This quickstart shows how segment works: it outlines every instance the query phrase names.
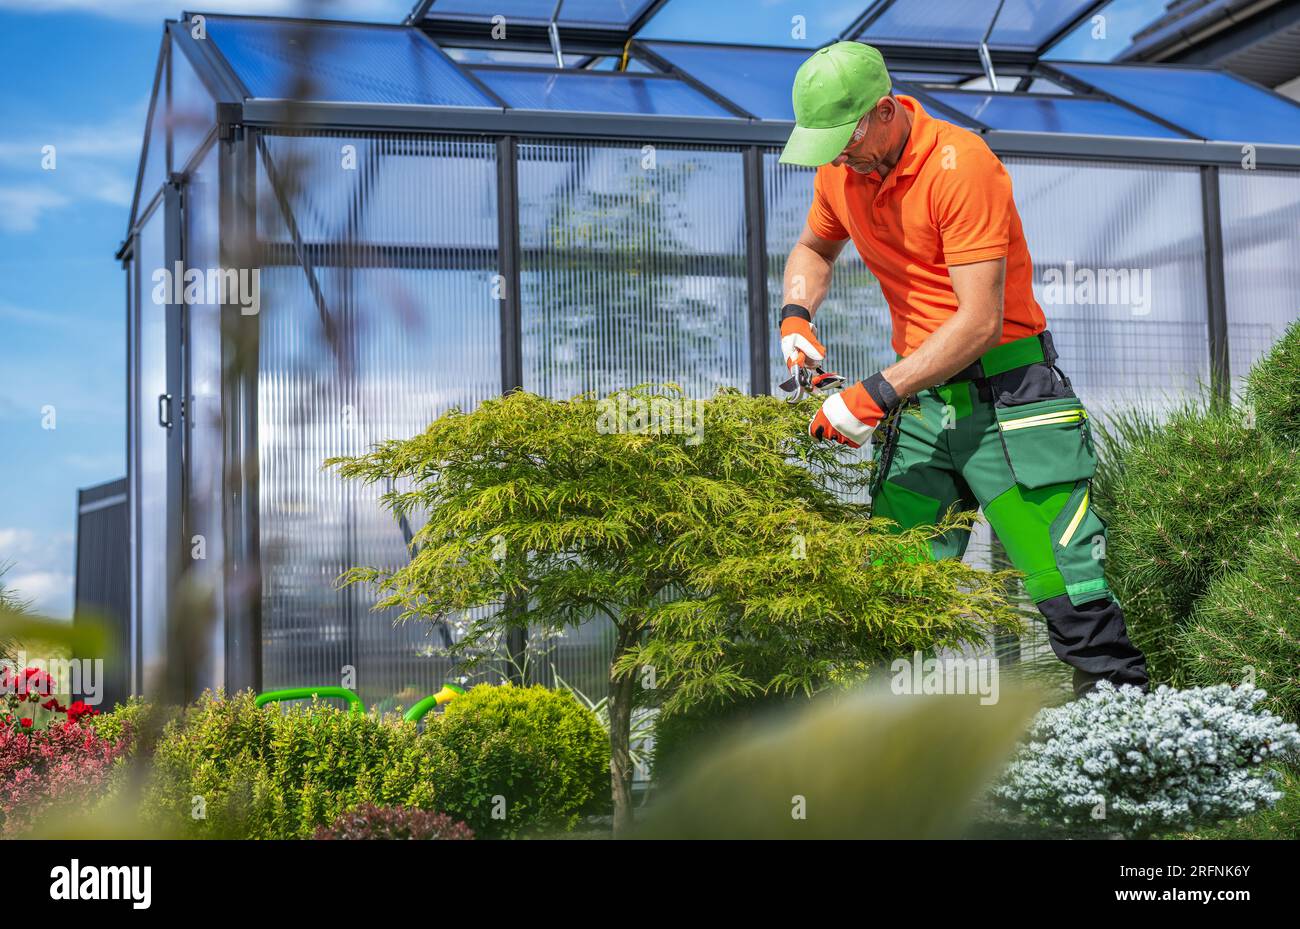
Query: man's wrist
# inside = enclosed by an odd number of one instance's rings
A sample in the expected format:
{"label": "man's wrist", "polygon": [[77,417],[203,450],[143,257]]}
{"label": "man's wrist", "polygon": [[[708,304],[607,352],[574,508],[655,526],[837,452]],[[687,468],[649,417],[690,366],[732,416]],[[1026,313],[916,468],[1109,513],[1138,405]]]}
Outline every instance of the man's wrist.
{"label": "man's wrist", "polygon": [[864,388],[870,395],[882,412],[886,415],[896,408],[901,402],[897,392],[880,371],[865,379],[862,383]]}
{"label": "man's wrist", "polygon": [[783,306],[781,312],[779,322],[783,322],[788,318],[798,318],[808,322],[812,321],[812,313],[805,307],[798,304],[789,303]]}

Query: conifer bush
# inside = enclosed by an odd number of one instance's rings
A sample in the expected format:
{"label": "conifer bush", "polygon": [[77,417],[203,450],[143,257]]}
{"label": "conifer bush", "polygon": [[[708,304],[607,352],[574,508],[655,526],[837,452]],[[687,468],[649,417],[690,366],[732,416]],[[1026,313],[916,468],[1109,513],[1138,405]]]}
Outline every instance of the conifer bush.
{"label": "conifer bush", "polygon": [[1292,323],[1266,356],[1254,365],[1247,377],[1246,399],[1260,429],[1275,441],[1293,447],[1300,446],[1300,319]]}
{"label": "conifer bush", "polygon": [[1214,582],[1197,605],[1194,618],[1177,643],[1179,655],[1190,682],[1200,684],[1237,683],[1249,681],[1269,694],[1262,706],[1288,719],[1300,722],[1300,528],[1293,524],[1289,529],[1273,529],[1251,542],[1240,570],[1228,573]]}
{"label": "conifer bush", "polygon": [[999,805],[1033,826],[1058,834],[1078,836],[1122,833],[1136,838],[1236,819],[1268,809],[1284,796],[1278,786],[1279,772],[1272,764],[1300,753],[1300,733],[1295,725],[1259,708],[1265,694],[1256,688],[1220,686],[1180,690],[1162,686],[1150,694],[1104,682],[1085,698],[1039,712],[1025,742],[992,792]]}
{"label": "conifer bush", "polygon": [[[346,478],[385,484],[384,503],[396,515],[425,519],[408,564],[358,567],[344,581],[374,585],[378,609],[397,608],[402,620],[458,621],[471,616],[456,650],[469,661],[491,655],[507,629],[529,626],[549,632],[599,619],[613,624],[615,641],[608,702],[615,832],[630,828],[632,767],[628,753],[632,709],[646,686],[667,714],[707,700],[762,692],[811,690],[865,675],[872,664],[897,655],[983,639],[990,631],[1018,625],[1004,597],[1007,580],[956,561],[934,562],[925,557],[931,538],[952,523],[895,534],[848,497],[870,479],[869,453],[847,454],[806,434],[817,399],[798,405],[724,389],[707,401],[689,399],[671,385],[556,401],[520,391],[486,401],[472,412],[450,411],[413,438],[383,442],[366,455],[328,461]],[[782,656],[781,671],[766,681],[749,676],[736,655],[740,643]]]}
{"label": "conifer bush", "polygon": [[1107,579],[1125,607],[1131,638],[1145,653],[1153,680],[1177,683],[1184,677],[1176,647],[1178,635],[1191,619],[1197,601],[1216,579],[1241,567],[1245,541],[1264,531],[1295,525],[1300,513],[1300,455],[1270,441],[1241,416],[1241,411],[1189,405],[1176,411],[1157,427],[1135,432],[1128,443],[1108,444],[1105,454],[1123,458],[1098,488],[1098,503],[1110,529],[1107,556]]}

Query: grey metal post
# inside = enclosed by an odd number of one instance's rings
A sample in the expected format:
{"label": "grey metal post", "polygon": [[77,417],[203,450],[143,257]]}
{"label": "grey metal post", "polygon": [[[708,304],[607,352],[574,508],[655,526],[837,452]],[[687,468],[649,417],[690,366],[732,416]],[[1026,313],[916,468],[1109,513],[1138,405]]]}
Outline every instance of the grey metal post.
{"label": "grey metal post", "polygon": [[1219,179],[1219,168],[1214,166],[1203,166],[1200,170],[1203,213],[1204,241],[1211,385],[1215,398],[1221,401],[1229,401],[1231,392],[1231,377],[1229,361],[1228,329]]}
{"label": "grey metal post", "polygon": [[520,289],[520,250],[518,193],[517,140],[514,136],[504,136],[497,139],[498,227],[499,272],[501,277],[500,308],[500,337],[502,389],[504,393],[523,387],[521,294]]}
{"label": "grey metal post", "polygon": [[744,166],[743,179],[745,195],[746,237],[746,253],[750,374],[750,391],[753,396],[770,394],[769,358],[768,360],[770,330],[763,152],[759,146],[749,146],[744,149]]}

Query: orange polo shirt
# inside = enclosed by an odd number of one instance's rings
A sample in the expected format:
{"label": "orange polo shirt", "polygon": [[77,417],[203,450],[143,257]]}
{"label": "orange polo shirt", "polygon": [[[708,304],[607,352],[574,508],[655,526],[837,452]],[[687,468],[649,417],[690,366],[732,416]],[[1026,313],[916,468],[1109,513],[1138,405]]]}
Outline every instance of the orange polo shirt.
{"label": "orange polo shirt", "polygon": [[1006,168],[977,134],[929,115],[913,97],[896,96],[913,116],[909,139],[897,164],[883,182],[876,171],[864,176],[845,166],[822,165],[817,171],[808,222],[813,233],[828,240],[852,239],[863,260],[880,284],[893,319],[893,348],[901,355],[908,355],[955,312],[958,306],[948,267],[1006,257],[1003,333],[1000,344],[1045,330],[1045,317],[1032,292],[1032,266]]}

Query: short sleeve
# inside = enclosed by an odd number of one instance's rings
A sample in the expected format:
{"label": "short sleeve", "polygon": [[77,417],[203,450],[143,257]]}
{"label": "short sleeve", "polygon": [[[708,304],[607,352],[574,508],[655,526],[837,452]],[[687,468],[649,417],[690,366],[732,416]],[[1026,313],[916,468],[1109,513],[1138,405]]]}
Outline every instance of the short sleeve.
{"label": "short sleeve", "polygon": [[827,169],[819,168],[815,174],[812,203],[807,216],[807,223],[812,232],[824,240],[840,241],[848,238],[849,234],[835,212],[827,193],[826,185],[831,182]]}
{"label": "short sleeve", "polygon": [[933,186],[933,216],[940,233],[945,263],[950,266],[972,263],[1006,257],[1009,250],[1011,222],[1015,209],[1010,176],[1001,162],[984,144],[959,150],[950,165],[945,166],[942,159]]}

